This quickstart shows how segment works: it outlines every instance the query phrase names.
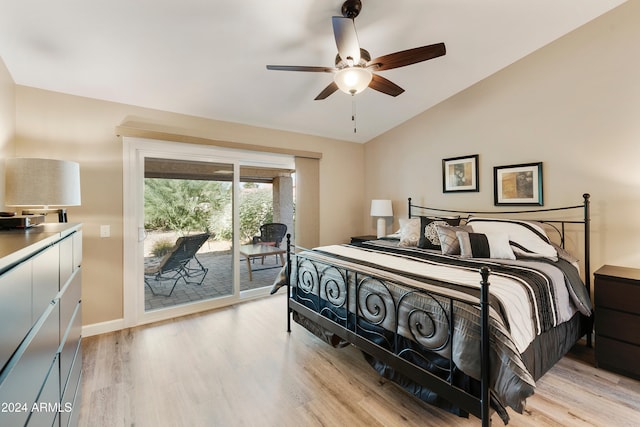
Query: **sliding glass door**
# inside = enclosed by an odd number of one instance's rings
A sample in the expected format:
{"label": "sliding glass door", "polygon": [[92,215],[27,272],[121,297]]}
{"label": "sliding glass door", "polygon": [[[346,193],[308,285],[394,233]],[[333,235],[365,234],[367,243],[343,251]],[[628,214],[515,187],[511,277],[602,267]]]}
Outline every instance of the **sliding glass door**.
{"label": "sliding glass door", "polygon": [[[286,156],[127,138],[125,142],[125,293],[125,324],[131,326],[223,306],[248,298],[264,296],[282,264],[277,242],[262,242],[261,234],[264,224],[281,223],[289,232],[293,232],[293,159]],[[267,256],[255,256],[257,248],[267,252]]]}
{"label": "sliding glass door", "polygon": [[146,157],[144,163],[144,265],[145,311],[164,309],[174,306],[233,295],[233,197],[234,165],[229,163],[207,162]]}

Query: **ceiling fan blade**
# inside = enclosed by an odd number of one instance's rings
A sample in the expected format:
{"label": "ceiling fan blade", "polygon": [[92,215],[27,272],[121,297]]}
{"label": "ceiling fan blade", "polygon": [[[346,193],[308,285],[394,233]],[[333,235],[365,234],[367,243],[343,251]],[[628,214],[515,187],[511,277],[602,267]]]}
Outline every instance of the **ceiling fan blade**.
{"label": "ceiling fan blade", "polygon": [[446,54],[446,49],[444,43],[439,43],[437,44],[429,45],[397,52],[379,57],[372,60],[367,63],[367,67],[374,67],[374,71],[381,71],[406,66],[438,57]]}
{"label": "ceiling fan blade", "polygon": [[344,17],[334,16],[332,19],[335,39],[339,55],[346,63],[350,57],[353,61],[354,66],[360,63],[360,48],[355,27],[354,19]]}
{"label": "ceiling fan blade", "polygon": [[320,92],[314,100],[321,100],[325,99],[339,89],[335,82],[331,82],[322,92]]}
{"label": "ceiling fan blade", "polygon": [[372,80],[369,84],[369,88],[373,89],[388,95],[395,97],[399,95],[404,92],[404,89],[387,79],[379,75],[373,74]]}
{"label": "ceiling fan blade", "polygon": [[269,70],[291,71],[314,72],[334,72],[338,70],[333,67],[309,66],[295,66],[273,65],[268,65],[265,67]]}

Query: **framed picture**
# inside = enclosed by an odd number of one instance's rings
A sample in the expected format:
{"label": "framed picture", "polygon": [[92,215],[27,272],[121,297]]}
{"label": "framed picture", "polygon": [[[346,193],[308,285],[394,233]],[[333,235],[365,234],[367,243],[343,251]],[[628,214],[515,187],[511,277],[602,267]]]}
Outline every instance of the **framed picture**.
{"label": "framed picture", "polygon": [[494,205],[543,205],[543,197],[542,162],[534,163],[494,167]]}
{"label": "framed picture", "polygon": [[478,163],[479,155],[474,155],[451,158],[442,160],[443,186],[443,192],[479,192],[478,167]]}

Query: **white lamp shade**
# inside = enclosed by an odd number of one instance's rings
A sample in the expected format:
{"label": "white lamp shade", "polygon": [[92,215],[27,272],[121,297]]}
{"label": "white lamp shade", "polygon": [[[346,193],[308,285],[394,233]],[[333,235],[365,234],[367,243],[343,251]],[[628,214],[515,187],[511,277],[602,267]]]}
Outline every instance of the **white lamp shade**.
{"label": "white lamp shade", "polygon": [[392,204],[391,200],[384,200],[374,199],[371,203],[371,208],[370,215],[376,217],[389,217],[393,216]]}
{"label": "white lamp shade", "polygon": [[6,159],[5,176],[5,206],[76,206],[81,204],[79,164],[74,162],[50,159],[24,158]]}
{"label": "white lamp shade", "polygon": [[368,69],[361,67],[347,67],[337,71],[334,77],[334,81],[340,90],[348,94],[352,94],[353,95],[361,92],[367,88],[372,79],[372,74]]}

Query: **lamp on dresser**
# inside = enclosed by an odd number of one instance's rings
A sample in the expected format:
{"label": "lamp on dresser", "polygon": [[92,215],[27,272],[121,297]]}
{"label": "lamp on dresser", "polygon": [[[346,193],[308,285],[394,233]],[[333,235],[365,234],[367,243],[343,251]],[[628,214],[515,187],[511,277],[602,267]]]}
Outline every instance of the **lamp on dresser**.
{"label": "lamp on dresser", "polygon": [[392,202],[389,200],[373,199],[371,203],[371,207],[370,214],[373,217],[378,217],[377,222],[377,238],[383,237],[386,233],[386,217],[392,217],[393,215]]}
{"label": "lamp on dresser", "polygon": [[[67,222],[66,206],[76,206],[81,204],[79,164],[75,162],[51,159],[33,158],[12,158],[6,160],[5,175],[5,206],[20,207],[27,207],[32,209],[23,210],[23,214],[46,214],[50,212],[58,213],[59,222]],[[58,208],[51,209],[52,205]]]}

